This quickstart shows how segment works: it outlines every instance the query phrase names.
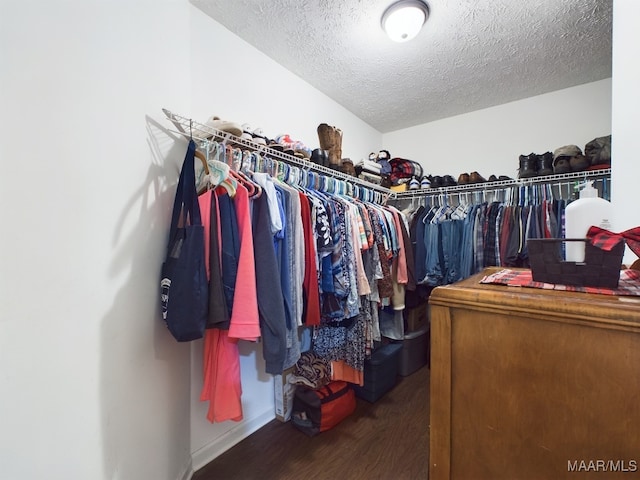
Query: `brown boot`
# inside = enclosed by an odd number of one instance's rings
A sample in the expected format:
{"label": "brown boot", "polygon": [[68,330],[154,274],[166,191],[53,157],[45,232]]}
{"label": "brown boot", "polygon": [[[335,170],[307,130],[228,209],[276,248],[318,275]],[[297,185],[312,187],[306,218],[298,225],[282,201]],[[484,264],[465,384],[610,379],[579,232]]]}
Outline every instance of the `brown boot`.
{"label": "brown boot", "polygon": [[334,145],[334,138],[333,134],[334,128],[325,123],[321,123],[323,124],[318,125],[317,130],[321,150],[330,150]]}
{"label": "brown boot", "polygon": [[334,127],[334,134],[336,153],[338,157],[338,158],[342,159],[342,140],[343,134],[342,130],[336,127]]}
{"label": "brown boot", "polygon": [[343,159],[342,159],[340,171],[348,175],[354,176],[355,178],[356,174],[355,168],[351,159],[347,158]]}
{"label": "brown boot", "polygon": [[342,162],[342,134],[341,130],[324,123],[317,126],[318,135],[321,149],[328,151],[329,163],[328,167],[340,170]]}
{"label": "brown boot", "polygon": [[342,163],[342,132],[339,128],[332,127],[333,129],[331,134],[332,138],[332,146],[329,150],[329,167],[335,169],[340,170]]}

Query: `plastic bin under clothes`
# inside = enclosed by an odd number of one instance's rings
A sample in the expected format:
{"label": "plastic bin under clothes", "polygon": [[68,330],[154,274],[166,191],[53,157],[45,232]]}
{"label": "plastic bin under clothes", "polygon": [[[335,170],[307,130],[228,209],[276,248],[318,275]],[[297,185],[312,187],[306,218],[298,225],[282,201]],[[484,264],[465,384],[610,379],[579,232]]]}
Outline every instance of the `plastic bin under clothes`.
{"label": "plastic bin under clothes", "polygon": [[364,386],[354,385],[355,395],[372,403],[376,401],[396,385],[397,379],[400,355],[402,348],[402,343],[390,343],[380,347],[373,352],[370,359],[365,360],[364,369]]}
{"label": "plastic bin under clothes", "polygon": [[408,376],[415,372],[425,365],[429,364],[430,342],[429,328],[424,328],[414,332],[406,333],[403,341],[396,343],[402,346],[399,361],[399,366],[398,373],[402,376]]}

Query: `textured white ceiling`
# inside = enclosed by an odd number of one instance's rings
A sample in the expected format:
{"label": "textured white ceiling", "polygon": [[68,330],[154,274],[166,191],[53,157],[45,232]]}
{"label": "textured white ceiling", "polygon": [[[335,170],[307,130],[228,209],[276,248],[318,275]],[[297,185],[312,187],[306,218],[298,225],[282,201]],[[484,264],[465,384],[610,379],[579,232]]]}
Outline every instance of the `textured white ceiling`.
{"label": "textured white ceiling", "polygon": [[380,27],[381,14],[394,0],[191,0],[194,5],[233,32],[383,133],[560,89],[611,77],[612,0],[428,0],[431,14],[425,27],[415,40],[399,44],[388,39]]}

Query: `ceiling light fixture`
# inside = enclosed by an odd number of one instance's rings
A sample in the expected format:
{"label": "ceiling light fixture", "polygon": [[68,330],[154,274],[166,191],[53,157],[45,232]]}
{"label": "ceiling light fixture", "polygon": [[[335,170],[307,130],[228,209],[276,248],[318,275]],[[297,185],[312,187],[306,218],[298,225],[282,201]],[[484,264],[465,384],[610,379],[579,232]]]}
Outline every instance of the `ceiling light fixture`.
{"label": "ceiling light fixture", "polygon": [[414,38],[420,31],[422,27],[426,22],[429,16],[429,7],[423,0],[401,0],[388,7],[382,16],[381,23],[383,29],[391,39],[397,42],[405,42]]}

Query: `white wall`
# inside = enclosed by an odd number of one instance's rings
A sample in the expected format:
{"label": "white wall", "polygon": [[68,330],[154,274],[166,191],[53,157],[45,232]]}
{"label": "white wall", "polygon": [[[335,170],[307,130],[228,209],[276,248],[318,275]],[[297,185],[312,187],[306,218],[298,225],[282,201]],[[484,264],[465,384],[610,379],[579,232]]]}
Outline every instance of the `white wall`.
{"label": "white wall", "polygon": [[[157,284],[178,170],[184,154],[184,142],[174,140],[160,111],[163,106],[198,119],[214,114],[263,127],[270,136],[284,131],[314,146],[316,124],[326,121],[345,129],[344,154],[355,159],[383,145],[377,132],[234,37],[183,0],[116,0],[109,2],[79,0],[63,2],[5,1],[0,4],[0,198],[4,230],[0,242],[0,470],[3,480],[69,479],[174,480],[188,476],[191,452],[196,463],[204,461],[271,416],[271,380],[263,374],[259,346],[243,345],[241,352],[245,394],[245,421],[238,424],[207,425],[203,407],[191,399],[199,383],[197,347],[175,343],[159,321]],[[484,142],[481,157],[461,151],[459,136],[448,148],[444,138],[427,134],[438,124],[418,127],[419,140],[409,131],[391,133],[383,137],[392,154],[413,156],[404,146],[413,143],[419,153],[431,142],[448,164],[457,168],[434,170],[434,174],[476,169],[486,175],[493,173],[477,165],[491,165],[497,174],[514,172],[518,155],[570,142],[584,143],[608,126],[607,81],[531,99],[532,106],[545,97],[538,122],[517,117],[522,107],[501,106],[523,125],[499,134],[505,124],[496,113],[469,113],[467,138]],[[638,169],[635,156],[639,35],[633,30],[640,13],[634,0],[616,0],[614,7],[614,188],[614,200],[626,226],[639,225],[635,197]],[[573,131],[578,122],[566,121],[561,132],[530,136],[532,123],[543,129],[553,116],[553,96],[579,107],[591,93],[604,110],[591,131]],[[222,60],[232,67],[221,72],[214,66]],[[510,147],[498,156],[495,152],[504,142]],[[209,56],[211,63],[204,65],[198,59]]]}
{"label": "white wall", "polygon": [[347,110],[278,64],[195,8],[192,18],[192,90],[194,102],[192,114],[196,120],[204,121],[213,115],[240,123],[249,123],[253,128],[261,127],[269,138],[285,133],[313,148],[318,148],[317,126],[321,123],[327,123],[343,130],[343,158],[359,159],[380,146],[381,134]]}
{"label": "white wall", "polygon": [[584,150],[584,145],[595,137],[611,134],[611,79],[599,81],[489,108],[389,133],[383,135],[383,145],[394,156],[412,159],[422,164],[426,174],[439,175],[450,174],[457,180],[459,173],[476,171],[486,178],[493,174],[516,178],[520,154],[541,153],[569,144],[575,144]]}
{"label": "white wall", "polygon": [[160,108],[167,103],[185,111],[190,105],[189,5],[186,0],[76,1],[57,2],[41,1],[2,1],[0,9],[0,163],[0,199],[3,230],[0,251],[0,477],[5,480],[74,480],[78,479],[171,480],[182,478],[189,465],[189,346],[175,343],[159,320],[158,282],[178,168],[184,153],[163,130],[166,126]]}
{"label": "white wall", "polygon": [[214,114],[263,127],[270,136],[283,132],[317,147],[316,125],[325,121],[345,129],[344,156],[381,147],[379,133],[222,28],[184,0],[78,1],[62,2],[3,2],[0,17],[0,106],[2,223],[7,229],[2,236],[0,347],[0,476],[4,479],[181,479],[190,475],[191,452],[198,467],[274,416],[272,386],[257,345],[242,345],[245,422],[209,426],[204,415],[204,406],[195,400],[202,376],[191,377],[191,356],[196,375],[200,365],[197,346],[176,343],[161,324],[158,308],[158,280],[178,173],[186,145],[172,135],[160,109],[165,107],[200,120]]}
{"label": "white wall", "polygon": [[[184,114],[202,122],[213,115],[240,123],[248,123],[254,128],[261,127],[270,138],[285,132],[312,148],[318,147],[317,125],[325,122],[343,129],[343,157],[355,159],[368,155],[370,151],[380,148],[381,134],[348,111],[276,63],[195,8],[191,17],[191,88],[193,103],[191,111]],[[253,431],[274,418],[273,389],[272,376],[264,373],[265,369],[260,345],[241,342],[241,362],[244,420],[238,423],[232,422],[210,425],[206,419],[206,404],[199,402],[202,373],[202,343],[197,341],[193,344],[191,441],[194,469],[199,468]]]}
{"label": "white wall", "polygon": [[[640,226],[640,214],[638,198],[638,183],[640,176],[638,113],[640,109],[640,97],[637,92],[640,84],[640,33],[637,28],[640,17],[640,3],[634,0],[615,0],[613,7],[613,97],[612,114],[613,118],[612,155],[612,202],[614,206],[614,223],[619,231],[634,227]],[[638,258],[627,249],[625,261],[629,263]]]}

